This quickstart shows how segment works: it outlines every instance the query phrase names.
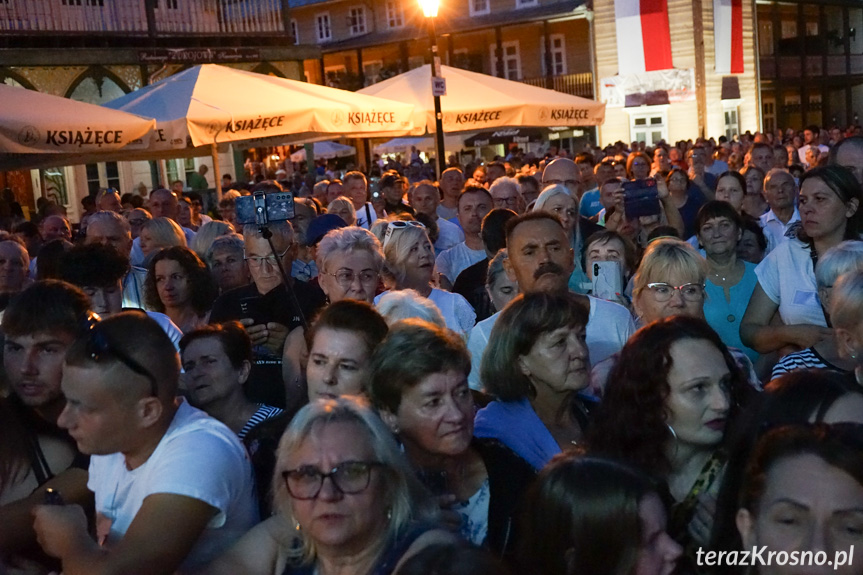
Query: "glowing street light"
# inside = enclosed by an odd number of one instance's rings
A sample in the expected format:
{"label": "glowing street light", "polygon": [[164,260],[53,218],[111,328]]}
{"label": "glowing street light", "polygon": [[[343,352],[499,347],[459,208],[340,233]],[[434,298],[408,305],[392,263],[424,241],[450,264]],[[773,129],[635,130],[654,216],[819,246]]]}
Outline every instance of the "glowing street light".
{"label": "glowing street light", "polygon": [[431,79],[435,111],[436,157],[436,174],[439,181],[444,165],[445,159],[444,138],[440,97],[437,85],[436,79],[441,77],[441,66],[437,43],[435,27],[435,19],[438,15],[439,5],[439,0],[418,0],[423,13],[426,18],[432,58],[431,67]]}

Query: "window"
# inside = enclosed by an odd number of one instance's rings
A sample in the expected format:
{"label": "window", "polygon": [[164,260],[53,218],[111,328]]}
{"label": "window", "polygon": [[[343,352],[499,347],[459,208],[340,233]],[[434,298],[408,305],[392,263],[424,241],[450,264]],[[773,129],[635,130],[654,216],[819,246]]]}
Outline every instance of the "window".
{"label": "window", "polygon": [[631,141],[645,142],[647,146],[653,146],[661,140],[667,139],[667,106],[657,106],[655,107],[645,107],[650,111],[645,111],[644,107],[638,109],[638,113],[631,113],[630,120],[630,137]]}
{"label": "window", "polygon": [[796,20],[782,20],[781,25],[781,37],[784,39],[797,37],[798,34],[797,29],[797,24]]}
{"label": "window", "polygon": [[350,8],[349,12],[348,23],[351,36],[360,35],[366,33],[366,20],[364,7],[359,6]]}
{"label": "window", "polygon": [[325,42],[332,40],[332,36],[329,13],[324,13],[316,15],[316,37],[318,43]]}
{"label": "window", "polygon": [[[567,75],[565,39],[563,34],[554,34],[550,36],[551,56],[551,75],[558,76]],[[541,40],[541,53],[542,75],[547,75],[546,64],[546,44],[544,36]]]}
{"label": "window", "polygon": [[426,56],[412,56],[408,58],[408,69],[411,70],[418,68],[422,66],[426,63]]}
{"label": "window", "polygon": [[735,137],[739,135],[739,107],[736,105],[731,105],[723,104],[724,124],[725,136],[730,140],[734,139]]}
{"label": "window", "polygon": [[400,0],[389,0],[386,4],[386,14],[388,26],[390,28],[400,28],[404,26],[404,14],[402,5]]}
{"label": "window", "polygon": [[759,39],[758,37],[759,45],[759,55],[764,56],[770,56],[774,54],[774,47],[773,26],[772,22],[759,22]]}
{"label": "window", "polygon": [[300,41],[298,30],[298,25],[296,20],[292,19],[290,22],[290,30],[294,45],[299,45]]}
{"label": "window", "polygon": [[100,7],[104,6],[104,0],[62,0],[62,5],[67,6],[98,6]]}
{"label": "window", "polygon": [[363,61],[363,72],[365,87],[379,82],[381,79],[381,73],[383,69],[383,64],[382,60],[378,60],[374,61]]}
{"label": "window", "polygon": [[469,8],[469,12],[470,16],[486,15],[490,13],[489,0],[468,0]]}
{"label": "window", "polygon": [[88,189],[91,195],[95,196],[101,188],[112,187],[116,189],[120,189],[120,183],[118,162],[105,162],[107,163],[87,164],[85,167]]}
{"label": "window", "polygon": [[[521,64],[519,52],[519,45],[518,41],[502,42],[503,62],[503,77],[510,80],[521,81]],[[496,45],[490,46],[491,62],[491,71],[494,76],[498,75],[496,52]]]}
{"label": "window", "polygon": [[763,128],[765,132],[773,132],[776,128],[775,100],[765,98],[762,102],[762,114]]}
{"label": "window", "polygon": [[537,0],[516,0],[516,8],[522,8],[535,6],[538,4]]}

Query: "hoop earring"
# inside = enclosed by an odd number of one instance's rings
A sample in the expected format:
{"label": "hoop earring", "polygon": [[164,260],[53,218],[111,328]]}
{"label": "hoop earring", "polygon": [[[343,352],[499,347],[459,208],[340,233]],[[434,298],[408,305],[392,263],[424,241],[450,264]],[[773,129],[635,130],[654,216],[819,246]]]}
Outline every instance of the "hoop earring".
{"label": "hoop earring", "polygon": [[678,440],[678,438],[675,431],[671,425],[666,423],[667,428],[675,442],[675,444]]}

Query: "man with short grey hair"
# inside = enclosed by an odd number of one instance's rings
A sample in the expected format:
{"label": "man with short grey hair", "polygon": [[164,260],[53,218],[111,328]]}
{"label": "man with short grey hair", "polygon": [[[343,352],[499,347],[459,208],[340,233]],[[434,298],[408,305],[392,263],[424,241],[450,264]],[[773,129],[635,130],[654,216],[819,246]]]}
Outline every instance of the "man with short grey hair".
{"label": "man with short grey hair", "polygon": [[795,237],[801,220],[797,205],[798,189],[793,177],[787,170],[775,168],[769,171],[764,181],[764,196],[771,210],[761,216],[759,220],[767,240],[767,253],[771,251],[781,243],[791,237]]}
{"label": "man with short grey hair", "polygon": [[243,229],[245,257],[252,280],[248,285],[226,291],[215,301],[210,317],[211,324],[237,320],[244,325],[253,343],[254,361],[249,379],[246,385],[246,393],[252,401],[290,409],[303,399],[299,393],[287,398],[282,376],[282,360],[285,343],[290,334],[302,333],[307,322],[325,303],[325,297],[320,288],[312,284],[296,281],[288,276],[290,287],[285,285],[279,266],[289,275],[297,249],[293,229],[290,223],[286,221],[269,223],[272,245],[263,235],[256,224],[245,225]]}
{"label": "man with short grey hair", "polygon": [[[129,222],[122,216],[112,211],[99,211],[90,216],[84,243],[88,245],[93,244],[109,245],[126,257],[130,256],[133,244]],[[129,271],[122,280],[123,292],[123,307],[144,309],[144,285],[146,278],[147,270],[141,266],[130,265]]]}
{"label": "man with short grey hair", "polygon": [[520,194],[518,182],[513,178],[504,176],[498,178],[490,185],[489,190],[493,200],[494,208],[508,209],[520,214],[525,211],[525,204]]}

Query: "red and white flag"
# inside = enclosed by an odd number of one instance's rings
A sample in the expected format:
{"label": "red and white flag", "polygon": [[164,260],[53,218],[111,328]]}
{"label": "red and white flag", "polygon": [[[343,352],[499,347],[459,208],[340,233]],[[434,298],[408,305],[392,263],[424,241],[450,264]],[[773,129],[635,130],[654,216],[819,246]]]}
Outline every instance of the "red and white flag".
{"label": "red and white flag", "polygon": [[739,74],[744,72],[743,53],[743,19],[742,0],[714,0],[714,21],[716,73],[721,74]]}
{"label": "red and white flag", "polygon": [[667,0],[615,0],[615,12],[619,70],[619,75],[625,75],[673,68]]}

